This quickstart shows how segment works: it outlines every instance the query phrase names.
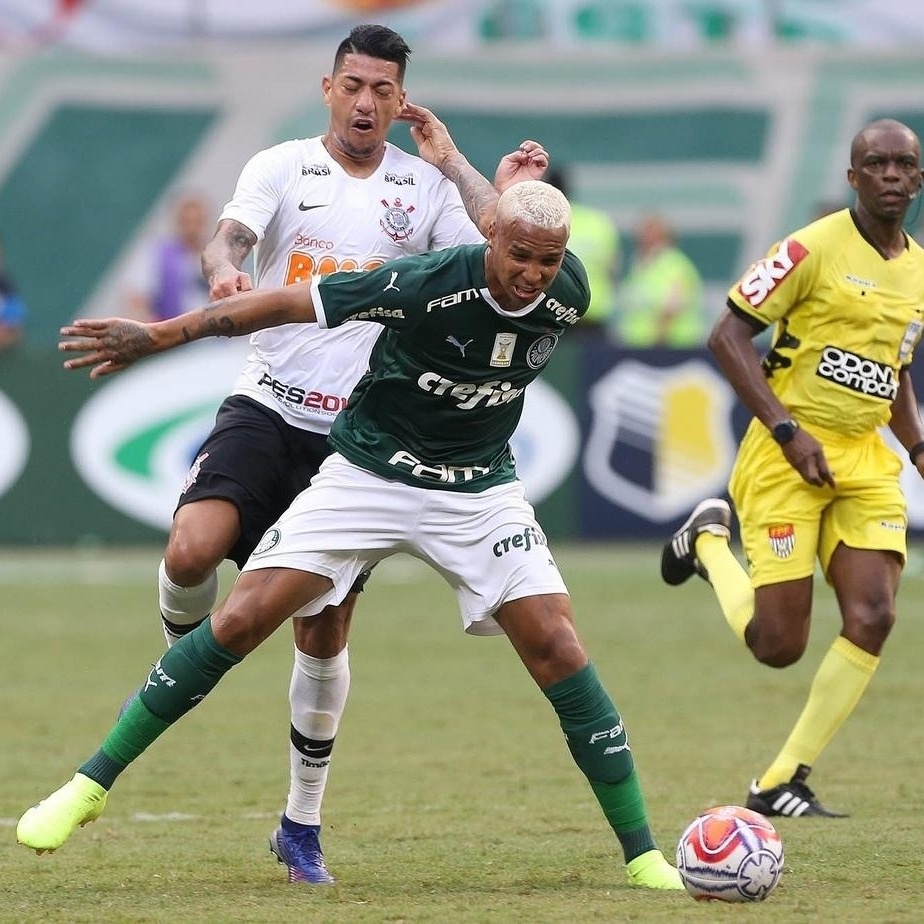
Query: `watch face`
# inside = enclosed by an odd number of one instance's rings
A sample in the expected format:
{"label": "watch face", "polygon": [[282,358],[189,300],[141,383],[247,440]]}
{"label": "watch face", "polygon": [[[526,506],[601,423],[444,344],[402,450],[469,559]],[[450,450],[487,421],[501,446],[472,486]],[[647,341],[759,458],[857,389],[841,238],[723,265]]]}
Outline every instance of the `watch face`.
{"label": "watch face", "polygon": [[784,421],[774,427],[772,433],[774,438],[780,445],[784,445],[793,439],[798,425],[795,421]]}

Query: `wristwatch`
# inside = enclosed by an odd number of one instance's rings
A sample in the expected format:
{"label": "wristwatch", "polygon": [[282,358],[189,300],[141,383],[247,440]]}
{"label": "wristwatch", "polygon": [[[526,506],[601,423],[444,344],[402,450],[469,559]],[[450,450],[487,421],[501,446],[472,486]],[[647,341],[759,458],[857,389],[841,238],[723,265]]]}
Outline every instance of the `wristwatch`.
{"label": "wristwatch", "polygon": [[793,439],[799,426],[797,421],[793,419],[789,419],[776,424],[771,431],[774,440],[781,446],[785,445]]}

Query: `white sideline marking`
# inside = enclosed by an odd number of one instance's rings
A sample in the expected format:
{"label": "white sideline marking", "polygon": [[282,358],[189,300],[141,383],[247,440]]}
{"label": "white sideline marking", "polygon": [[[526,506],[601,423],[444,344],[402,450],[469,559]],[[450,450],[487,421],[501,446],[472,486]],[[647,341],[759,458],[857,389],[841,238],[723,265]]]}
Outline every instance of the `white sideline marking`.
{"label": "white sideline marking", "polygon": [[[160,814],[141,812],[128,816],[127,820],[131,822],[183,822],[203,820],[206,816],[179,812],[171,812]],[[231,820],[256,820],[277,819],[280,812],[248,812],[230,816]],[[15,828],[18,822],[17,818],[0,818],[0,828]],[[103,821],[119,821],[118,816],[114,817],[106,815]]]}

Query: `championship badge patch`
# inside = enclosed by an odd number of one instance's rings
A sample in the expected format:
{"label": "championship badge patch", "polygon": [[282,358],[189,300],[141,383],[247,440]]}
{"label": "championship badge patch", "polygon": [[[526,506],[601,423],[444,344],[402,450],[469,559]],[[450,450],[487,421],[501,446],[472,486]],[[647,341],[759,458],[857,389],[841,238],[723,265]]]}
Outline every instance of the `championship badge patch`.
{"label": "championship badge patch", "polygon": [[511,333],[498,333],[495,338],[494,346],[491,354],[490,363],[490,367],[507,367],[511,366],[513,358],[513,352],[517,337],[517,334]]}
{"label": "championship badge patch", "polygon": [[772,550],[777,557],[784,559],[790,557],[794,549],[795,543],[795,532],[793,524],[784,524],[769,527],[768,532],[768,540]]}

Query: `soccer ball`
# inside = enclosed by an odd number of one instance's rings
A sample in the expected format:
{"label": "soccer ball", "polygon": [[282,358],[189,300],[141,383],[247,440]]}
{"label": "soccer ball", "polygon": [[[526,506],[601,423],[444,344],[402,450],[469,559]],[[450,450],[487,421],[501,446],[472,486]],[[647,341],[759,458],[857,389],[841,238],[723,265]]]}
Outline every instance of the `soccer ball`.
{"label": "soccer ball", "polygon": [[774,889],[780,880],[784,861],[783,847],[779,834],[767,818],[760,814],[739,806],[727,805],[712,808],[696,817],[681,835],[676,852],[677,867],[686,890],[697,900],[717,900],[729,902],[763,901]]}

